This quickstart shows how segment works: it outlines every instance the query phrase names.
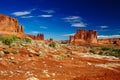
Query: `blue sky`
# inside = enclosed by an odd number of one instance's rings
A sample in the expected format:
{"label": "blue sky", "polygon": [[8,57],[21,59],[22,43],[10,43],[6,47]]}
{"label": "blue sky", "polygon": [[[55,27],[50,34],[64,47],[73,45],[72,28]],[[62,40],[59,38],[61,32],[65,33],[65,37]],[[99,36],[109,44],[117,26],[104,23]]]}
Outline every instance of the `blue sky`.
{"label": "blue sky", "polygon": [[69,39],[69,35],[71,35],[75,33],[78,28],[80,28],[88,30],[92,29],[97,31],[98,32],[98,36],[103,38],[106,37],[120,37],[120,1],[118,0],[2,0],[0,3],[0,12],[1,14],[5,14],[9,16],[17,18],[19,20],[19,24],[24,26],[24,29],[25,33],[33,34],[35,35],[38,33],[42,33],[45,35],[45,39],[54,38],[52,39],[58,40],[62,40]]}

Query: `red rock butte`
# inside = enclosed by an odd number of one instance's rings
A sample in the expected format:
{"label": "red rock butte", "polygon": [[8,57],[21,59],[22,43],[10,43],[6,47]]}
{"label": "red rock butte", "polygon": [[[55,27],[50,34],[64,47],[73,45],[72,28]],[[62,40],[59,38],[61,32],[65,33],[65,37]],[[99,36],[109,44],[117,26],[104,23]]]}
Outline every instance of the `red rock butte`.
{"label": "red rock butte", "polygon": [[88,44],[113,44],[120,45],[120,38],[114,38],[102,39],[98,39],[97,36],[97,32],[93,30],[86,31],[85,29],[78,29],[75,35],[71,36],[70,37],[69,41],[70,45],[75,45]]}
{"label": "red rock butte", "polygon": [[16,18],[12,18],[3,14],[0,14],[0,35],[3,36],[16,35],[16,36],[21,38],[25,37],[29,37],[33,39],[40,40],[44,40],[44,35],[42,34],[38,34],[37,36],[29,35],[24,33],[24,29],[23,26],[19,25],[18,20]]}
{"label": "red rock butte", "polygon": [[93,43],[97,43],[97,32],[93,30],[86,31],[85,29],[78,29],[75,35],[71,36],[70,35],[70,40],[69,41],[71,45],[75,45],[84,44],[91,43],[89,44]]}

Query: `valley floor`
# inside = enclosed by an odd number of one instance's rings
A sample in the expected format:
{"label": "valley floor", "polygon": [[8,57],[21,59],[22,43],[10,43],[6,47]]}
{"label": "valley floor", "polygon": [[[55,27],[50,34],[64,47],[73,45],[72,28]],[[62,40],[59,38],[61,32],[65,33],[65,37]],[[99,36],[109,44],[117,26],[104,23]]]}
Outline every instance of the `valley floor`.
{"label": "valley floor", "polygon": [[76,55],[75,56],[76,52],[72,52],[75,54],[70,57],[61,59],[53,59],[50,55],[43,57],[34,56],[29,56],[25,54],[8,54],[6,55],[2,58],[0,58],[0,80],[120,80],[120,60],[119,58],[102,56],[93,54],[83,53],[78,54],[80,55]]}

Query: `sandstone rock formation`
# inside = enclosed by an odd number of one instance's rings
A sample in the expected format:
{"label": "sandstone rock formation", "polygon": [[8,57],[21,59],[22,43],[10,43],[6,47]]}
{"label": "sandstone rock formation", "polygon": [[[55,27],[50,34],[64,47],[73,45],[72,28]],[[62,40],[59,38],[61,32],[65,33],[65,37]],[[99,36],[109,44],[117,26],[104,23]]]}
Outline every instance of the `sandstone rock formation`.
{"label": "sandstone rock formation", "polygon": [[12,35],[23,36],[24,35],[25,37],[24,32],[23,26],[21,26],[18,24],[18,20],[14,18],[12,18],[3,14],[0,14],[0,35]]}
{"label": "sandstone rock formation", "polygon": [[89,30],[88,32],[84,29],[78,29],[75,35],[74,36],[70,36],[70,40],[69,41],[71,45],[78,45],[82,44],[95,43],[96,45],[97,41],[97,32],[93,30]]}
{"label": "sandstone rock formation", "polygon": [[0,14],[0,31],[9,32],[15,32],[20,33],[24,33],[23,30],[23,26],[19,26],[18,21],[17,19],[13,18],[10,17],[2,14]]}
{"label": "sandstone rock formation", "polygon": [[0,36],[4,36],[15,35],[20,38],[25,37],[29,37],[36,40],[44,40],[44,35],[43,34],[39,34],[36,36],[32,35],[28,35],[24,33],[24,30],[23,26],[20,26],[17,19],[16,18],[12,18],[3,14],[0,14]]}
{"label": "sandstone rock formation", "polygon": [[111,38],[107,39],[98,39],[98,43],[101,44],[114,44],[119,46],[120,44],[120,38]]}
{"label": "sandstone rock formation", "polygon": [[44,34],[37,34],[36,36],[32,35],[30,35],[28,34],[29,37],[35,40],[44,40]]}

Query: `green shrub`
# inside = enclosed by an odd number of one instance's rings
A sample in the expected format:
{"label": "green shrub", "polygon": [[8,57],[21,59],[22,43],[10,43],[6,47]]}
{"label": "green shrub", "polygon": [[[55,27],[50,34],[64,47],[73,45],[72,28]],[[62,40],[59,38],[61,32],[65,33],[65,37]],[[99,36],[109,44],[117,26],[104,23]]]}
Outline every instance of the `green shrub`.
{"label": "green shrub", "polygon": [[16,54],[20,53],[18,52],[20,51],[16,51],[16,50],[11,53]]}
{"label": "green shrub", "polygon": [[22,41],[27,43],[31,43],[31,39],[29,38],[23,38]]}
{"label": "green shrub", "polygon": [[89,49],[89,52],[95,54],[95,52],[92,48],[90,51]]}
{"label": "green shrub", "polygon": [[111,48],[102,47],[101,50],[106,51],[110,49]]}
{"label": "green shrub", "polygon": [[59,56],[63,58],[69,57],[68,56],[68,55],[64,53],[59,54]]}
{"label": "green shrub", "polygon": [[9,54],[10,53],[9,50],[4,50],[5,55],[6,54]]}
{"label": "green shrub", "polygon": [[52,42],[48,45],[51,47],[56,47],[56,43],[54,42]]}
{"label": "green shrub", "polygon": [[104,53],[100,51],[98,54],[101,55]]}
{"label": "green shrub", "polygon": [[2,43],[4,43],[6,45],[11,45],[12,42],[13,44],[13,39],[9,37],[5,37],[7,38],[3,38]]}
{"label": "green shrub", "polygon": [[0,42],[1,40],[3,44],[4,43],[6,45],[11,45],[11,43],[12,43],[18,39],[16,36],[11,36],[7,37],[0,37]]}
{"label": "green shrub", "polygon": [[17,41],[18,39],[18,37],[14,35],[10,36],[11,39],[13,39],[13,41]]}

